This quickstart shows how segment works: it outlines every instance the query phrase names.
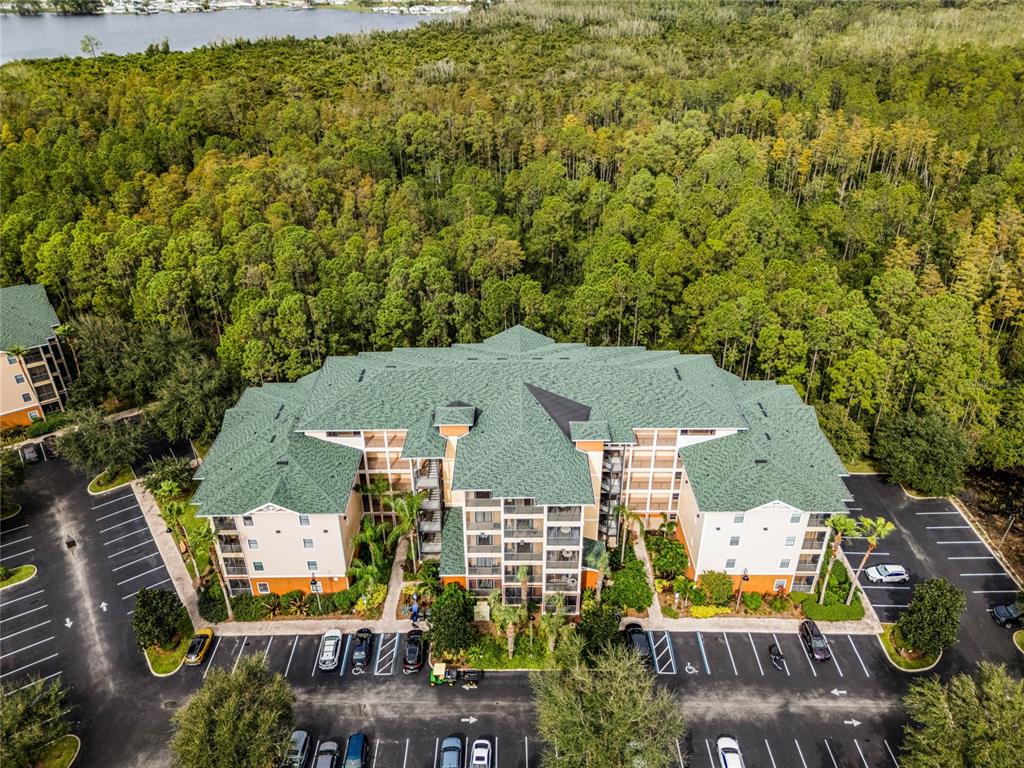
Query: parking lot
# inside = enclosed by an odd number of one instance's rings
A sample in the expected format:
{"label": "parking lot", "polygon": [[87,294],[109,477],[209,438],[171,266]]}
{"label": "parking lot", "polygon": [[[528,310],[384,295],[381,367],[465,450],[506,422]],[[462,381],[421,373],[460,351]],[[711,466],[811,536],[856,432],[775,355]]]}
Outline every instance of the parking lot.
{"label": "parking lot", "polygon": [[[896,524],[896,531],[880,541],[868,560],[868,566],[896,562],[910,570],[911,580],[903,584],[873,584],[862,574],[860,583],[882,622],[894,622],[910,602],[915,585],[931,578],[944,578],[965,592],[968,608],[962,620],[959,643],[947,652],[941,665],[943,672],[972,670],[978,658],[1005,663],[1015,670],[1024,670],[1022,658],[1013,646],[1011,633],[996,625],[989,615],[991,606],[1012,601],[1020,589],[961,513],[946,499],[912,499],[898,486],[889,484],[877,476],[853,476],[846,481],[857,501],[853,514],[884,517]],[[864,540],[848,539],[844,550],[855,568],[866,550]]]}

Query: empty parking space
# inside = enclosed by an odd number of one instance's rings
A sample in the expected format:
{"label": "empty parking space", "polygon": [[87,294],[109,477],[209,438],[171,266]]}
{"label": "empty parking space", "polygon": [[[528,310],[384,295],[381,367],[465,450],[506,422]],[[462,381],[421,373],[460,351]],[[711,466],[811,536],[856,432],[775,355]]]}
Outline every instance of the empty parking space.
{"label": "empty parking space", "polygon": [[18,687],[21,681],[27,683],[30,678],[54,678],[62,673],[60,656],[57,644],[57,634],[65,629],[51,617],[46,590],[40,587],[36,580],[31,581],[5,589],[0,597],[0,682]]}
{"label": "empty parking space", "polygon": [[32,563],[32,559],[35,552],[35,545],[33,539],[34,532],[25,515],[17,515],[7,521],[0,531],[0,564],[13,569],[19,566]]}
{"label": "empty parking space", "polygon": [[399,633],[392,633],[376,637],[376,656],[374,664],[374,675],[390,675],[394,674],[401,636]]}
{"label": "empty parking space", "polygon": [[[854,735],[855,730],[864,725],[851,726],[839,721],[832,733],[830,728],[820,729],[821,733],[807,734],[804,729],[779,728],[774,722],[762,728],[746,723],[722,724],[719,731],[701,727],[694,735],[690,760],[684,764],[689,768],[720,768],[717,750],[718,735],[727,734],[737,739],[746,765],[759,768],[899,768],[895,750],[885,737],[877,732],[867,731]],[[684,761],[677,756],[678,764],[682,765]]]}

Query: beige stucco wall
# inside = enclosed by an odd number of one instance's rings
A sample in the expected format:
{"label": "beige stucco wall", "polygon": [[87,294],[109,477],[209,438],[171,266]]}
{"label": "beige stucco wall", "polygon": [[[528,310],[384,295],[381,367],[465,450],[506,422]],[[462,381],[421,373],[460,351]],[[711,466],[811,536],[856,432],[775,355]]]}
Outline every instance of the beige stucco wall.
{"label": "beige stucco wall", "polygon": [[[255,579],[262,577],[303,577],[307,579],[314,573],[306,568],[307,560],[315,560],[317,564],[316,575],[319,580],[346,576],[348,559],[351,549],[346,552],[343,533],[358,525],[358,516],[351,514],[351,498],[348,519],[334,515],[310,515],[310,526],[300,526],[298,513],[278,507],[265,506],[251,513],[253,524],[247,527],[241,517],[235,518],[243,553],[250,576]],[[305,538],[313,539],[313,549],[306,549],[302,543]],[[253,565],[257,561],[263,563],[263,571],[257,571]],[[258,548],[249,546],[252,539],[256,540]]]}
{"label": "beige stucco wall", "polygon": [[[32,408],[38,410],[41,418],[42,413],[30,383],[29,378],[17,358],[14,363],[9,363],[7,354],[3,352],[0,356],[0,414],[6,414]],[[25,377],[25,381],[19,384],[15,380],[15,375],[21,375]],[[30,401],[25,401],[21,395],[30,394]]]}

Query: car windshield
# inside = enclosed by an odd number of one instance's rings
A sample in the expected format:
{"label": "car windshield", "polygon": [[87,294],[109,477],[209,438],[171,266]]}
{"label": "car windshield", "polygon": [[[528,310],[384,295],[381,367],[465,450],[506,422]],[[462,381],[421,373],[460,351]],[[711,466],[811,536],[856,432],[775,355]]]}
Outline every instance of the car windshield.
{"label": "car windshield", "polygon": [[812,636],[811,641],[812,647],[816,649],[823,649],[827,647],[827,643],[823,637],[819,636]]}
{"label": "car windshield", "polygon": [[193,655],[199,652],[204,642],[205,638],[201,636],[197,636],[192,639],[188,651],[188,655]]}

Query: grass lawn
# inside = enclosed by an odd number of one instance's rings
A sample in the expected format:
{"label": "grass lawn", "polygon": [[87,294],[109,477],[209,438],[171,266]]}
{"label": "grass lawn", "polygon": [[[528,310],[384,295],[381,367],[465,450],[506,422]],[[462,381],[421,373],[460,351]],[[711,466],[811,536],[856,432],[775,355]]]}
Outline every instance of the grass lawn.
{"label": "grass lawn", "polygon": [[880,637],[883,645],[891,661],[900,668],[909,671],[914,671],[923,669],[932,666],[937,660],[938,656],[931,656],[920,659],[913,660],[905,658],[898,653],[893,645],[892,634],[895,628],[895,624],[883,624],[883,632]]}
{"label": "grass lawn", "polygon": [[21,505],[13,502],[11,502],[0,514],[0,520],[6,520],[18,514],[21,510]]}
{"label": "grass lawn", "polygon": [[1024,629],[1015,632],[1014,637],[1014,641],[1020,651],[1024,653]]}
{"label": "grass lawn", "polygon": [[853,462],[845,462],[847,470],[851,473],[879,473],[883,472],[882,467],[873,459],[869,457]]}
{"label": "grass lawn", "polygon": [[79,743],[78,738],[70,734],[57,739],[46,746],[41,754],[39,759],[36,763],[36,768],[67,768],[78,753]]}
{"label": "grass lawn", "polygon": [[194,632],[193,626],[189,623],[182,628],[181,639],[175,648],[168,650],[157,647],[150,647],[145,649],[146,656],[154,672],[158,674],[168,674],[174,672],[180,666],[185,655]]}
{"label": "grass lawn", "polygon": [[36,566],[32,565],[23,565],[14,569],[10,577],[0,582],[0,589],[15,585],[32,577],[37,571]]}
{"label": "grass lawn", "polygon": [[93,493],[101,493],[131,482],[135,477],[133,472],[130,467],[124,467],[116,474],[112,480],[106,483],[99,483],[100,476],[97,476],[88,486],[89,491]]}

